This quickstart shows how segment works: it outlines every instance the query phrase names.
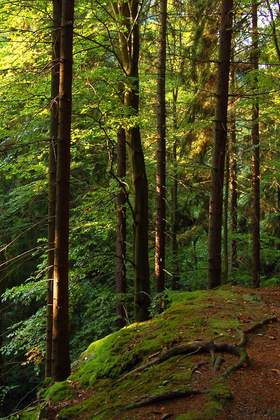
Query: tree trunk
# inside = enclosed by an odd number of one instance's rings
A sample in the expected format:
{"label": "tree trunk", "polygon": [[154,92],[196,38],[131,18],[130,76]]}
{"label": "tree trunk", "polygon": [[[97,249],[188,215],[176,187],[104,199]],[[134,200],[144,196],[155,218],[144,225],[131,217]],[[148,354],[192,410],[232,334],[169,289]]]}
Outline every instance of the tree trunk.
{"label": "tree trunk", "polygon": [[73,34],[74,0],[62,0],[62,13],[60,57],[59,90],[59,111],[58,116],[59,120],[57,150],[57,176],[56,199],[56,218],[55,241],[54,272],[53,297],[53,375],[55,380],[60,381],[65,380],[70,373],[69,338],[68,291],[68,277],[69,263],[68,259],[69,245],[69,203],[70,193],[69,189],[70,185],[70,152],[72,104],[72,78],[73,56]]}
{"label": "tree trunk", "polygon": [[160,40],[159,53],[158,82],[157,88],[158,90],[157,129],[157,161],[156,184],[156,193],[157,209],[156,222],[155,245],[155,273],[157,292],[163,292],[165,285],[165,244],[166,240],[165,236],[166,224],[166,111],[165,90],[166,68],[166,40],[167,18],[167,0],[160,0],[160,27],[159,42]]}
{"label": "tree trunk", "polygon": [[53,19],[52,42],[52,61],[51,84],[51,121],[50,132],[48,176],[48,288],[47,311],[47,344],[46,355],[45,376],[49,378],[52,374],[52,335],[53,313],[53,282],[54,260],[55,223],[55,209],[56,187],[56,160],[57,146],[58,124],[58,106],[59,84],[59,66],[60,44],[60,35],[59,31],[61,22],[61,0],[53,0]]}
{"label": "tree trunk", "polygon": [[[126,138],[124,129],[120,128],[118,131],[117,146],[117,175],[120,183],[119,190],[117,197],[117,226],[116,249],[116,293],[123,295],[126,291],[126,263],[125,265],[126,257],[126,194],[124,180],[126,173]],[[118,324],[122,328],[126,323],[127,318],[125,308],[121,298],[117,305]]]}
{"label": "tree trunk", "polygon": [[[229,148],[230,158],[230,172],[231,194],[231,230],[233,238],[231,242],[231,272],[238,267],[237,254],[237,240],[236,238],[238,225],[237,210],[238,191],[237,190],[237,157],[236,134],[236,122],[235,103],[233,102],[231,107],[230,124]],[[235,71],[233,67],[231,75],[231,79],[232,93],[236,92],[235,91]]]}
{"label": "tree trunk", "polygon": [[178,180],[177,145],[177,141],[176,132],[178,128],[177,117],[177,107],[178,89],[174,87],[173,92],[173,132],[175,135],[172,151],[173,175],[173,182],[171,192],[171,238],[172,260],[173,264],[172,273],[172,289],[174,290],[178,289],[179,275],[178,251],[177,230],[178,222],[177,218],[178,210]]}
{"label": "tree trunk", "polygon": [[221,10],[220,40],[219,43],[219,63],[218,70],[217,93],[215,131],[214,145],[212,167],[211,194],[210,198],[209,213],[208,253],[208,278],[209,288],[213,288],[221,284],[221,237],[222,223],[223,201],[223,189],[224,177],[225,155],[227,135],[227,117],[228,99],[229,77],[231,49],[232,27],[233,0],[223,0]]}
{"label": "tree trunk", "polygon": [[[128,154],[131,165],[132,178],[135,198],[134,203],[134,254],[135,276],[135,317],[136,321],[143,321],[149,318],[150,289],[149,278],[148,234],[148,187],[144,157],[139,124],[137,123],[133,126],[128,128],[126,132],[126,137],[128,148]],[[128,80],[125,82],[124,103],[130,112],[131,116],[139,116],[139,73],[138,66],[140,45],[139,34],[139,0],[130,0],[127,2],[112,3],[115,16],[120,27],[119,36],[120,57],[122,68]]]}
{"label": "tree trunk", "polygon": [[229,153],[227,150],[226,157],[225,179],[224,205],[224,209],[223,228],[223,242],[224,254],[223,252],[224,262],[223,279],[224,283],[228,282],[228,228],[228,216],[229,194]]}
{"label": "tree trunk", "polygon": [[[253,100],[252,113],[252,128],[251,133],[253,153],[252,154],[252,186],[253,192],[252,215],[252,282],[254,287],[260,287],[260,161],[259,126],[259,105],[258,96],[256,95]],[[254,91],[256,92],[258,88],[258,76],[257,76],[259,56],[258,45],[258,8],[257,1],[253,0],[252,3],[252,67],[256,74],[254,78]]]}

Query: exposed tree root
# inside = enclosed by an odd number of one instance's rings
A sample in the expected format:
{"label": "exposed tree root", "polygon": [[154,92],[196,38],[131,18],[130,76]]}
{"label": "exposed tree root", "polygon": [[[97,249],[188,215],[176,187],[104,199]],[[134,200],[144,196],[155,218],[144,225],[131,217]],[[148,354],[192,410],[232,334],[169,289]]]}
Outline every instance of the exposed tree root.
{"label": "exposed tree root", "polygon": [[147,405],[156,403],[169,400],[180,398],[182,398],[194,395],[206,393],[203,391],[198,390],[187,388],[189,389],[183,390],[179,390],[168,392],[158,395],[156,395],[144,398],[140,400],[125,407],[124,409],[132,409],[142,407]]}
{"label": "exposed tree root", "polygon": [[192,355],[202,353],[209,353],[214,361],[215,359],[215,353],[227,353],[238,357],[239,359],[237,363],[227,368],[223,375],[225,377],[229,375],[229,374],[245,365],[250,365],[250,360],[245,348],[249,334],[269,323],[277,321],[277,317],[275,315],[264,319],[254,324],[241,332],[241,337],[238,344],[222,343],[218,343],[211,341],[196,341],[185,344],[179,345],[163,352],[153,359],[131,370],[119,378],[119,381],[134,373],[138,373],[152,366],[163,362],[173,357],[181,355],[191,356]]}

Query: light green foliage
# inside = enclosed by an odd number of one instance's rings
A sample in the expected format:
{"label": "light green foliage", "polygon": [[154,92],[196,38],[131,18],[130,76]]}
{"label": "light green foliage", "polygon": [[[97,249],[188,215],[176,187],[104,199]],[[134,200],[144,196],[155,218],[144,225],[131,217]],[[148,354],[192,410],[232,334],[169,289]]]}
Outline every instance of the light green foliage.
{"label": "light green foliage", "polygon": [[[124,76],[112,49],[120,23],[113,20],[108,2],[92,3],[81,0],[76,3],[75,22],[71,184],[70,257],[70,308],[72,361],[93,341],[101,339],[100,344],[90,350],[88,364],[81,361],[81,370],[75,373],[84,384],[92,384],[104,377],[115,377],[132,364],[176,341],[191,340],[197,336],[226,338],[239,325],[228,310],[220,317],[214,307],[219,299],[219,312],[224,298],[231,306],[236,303],[230,290],[218,290],[213,295],[195,290],[207,287],[207,236],[209,188],[214,111],[218,23],[217,2],[212,0],[169,2],[166,96],[167,106],[167,225],[169,230],[172,206],[171,193],[174,178],[173,145],[177,142],[178,202],[177,210],[178,222],[177,231],[178,247],[179,283],[182,289],[195,291],[191,293],[166,293],[176,306],[172,306],[158,295],[153,301],[153,281],[151,315],[166,311],[146,325],[135,325],[116,333],[116,299],[114,295],[115,257],[115,201],[118,183],[112,175],[116,170],[116,137],[119,126],[130,127],[136,120],[140,123],[149,185],[150,228],[152,233],[155,208],[154,192],[155,174],[156,93],[158,41],[157,7],[154,3],[141,9],[140,116],[129,118],[129,111],[120,102],[119,88]],[[14,396],[19,400],[42,379],[45,344],[45,318],[47,251],[47,174],[50,113],[51,27],[51,2],[46,0],[15,2],[1,1],[0,13],[0,210],[1,288],[4,319],[1,334],[5,339],[1,350],[7,369],[12,363],[13,371],[6,374],[8,386],[16,386],[16,392],[10,391],[10,411]],[[276,54],[267,20],[263,25],[260,55],[261,66],[258,72],[259,85],[261,145],[261,211],[262,285],[278,287],[280,270],[279,229],[279,210],[276,200],[276,193],[280,183],[279,142],[279,69]],[[238,196],[238,234],[229,233],[229,242],[236,238],[238,247],[238,268],[231,271],[231,281],[245,285],[251,285],[251,160],[252,148],[250,142],[252,94],[252,82],[257,73],[250,71],[250,64],[237,67],[236,90],[240,96],[235,100],[237,123]],[[133,323],[133,217],[127,205],[127,268],[128,294],[120,297],[126,306],[129,322]],[[245,27],[234,33],[239,52],[236,61],[243,63],[250,62],[248,32],[250,13],[243,19]],[[173,256],[168,235],[166,258],[167,288],[171,283],[173,272]],[[252,6],[249,0],[242,0],[236,14],[241,19],[243,12]],[[133,204],[129,165],[125,187]],[[207,311],[213,312],[212,320],[200,315],[207,299]],[[153,272],[154,250],[151,246],[150,254],[151,268]],[[275,15],[278,29],[280,19]]]}

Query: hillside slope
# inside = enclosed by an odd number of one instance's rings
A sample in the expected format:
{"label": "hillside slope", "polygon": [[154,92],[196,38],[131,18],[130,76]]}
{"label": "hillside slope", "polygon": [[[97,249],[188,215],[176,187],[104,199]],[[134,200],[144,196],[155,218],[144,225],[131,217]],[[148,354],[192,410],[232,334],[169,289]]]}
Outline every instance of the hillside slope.
{"label": "hillside slope", "polygon": [[[90,345],[73,367],[73,372],[67,381],[55,384],[46,390],[43,400],[35,407],[10,418],[31,419],[169,419],[186,420],[220,418],[280,418],[280,404],[275,400],[274,407],[272,402],[262,403],[261,396],[267,392],[263,389],[266,385],[270,387],[268,394],[273,396],[273,383],[277,387],[280,376],[280,361],[273,358],[271,350],[279,348],[279,326],[276,316],[279,312],[278,305],[272,305],[272,295],[278,297],[278,292],[255,291],[241,288],[223,288],[213,291],[169,292],[170,304],[164,312],[151,320],[143,323],[133,324]],[[259,373],[263,367],[267,375]]]}

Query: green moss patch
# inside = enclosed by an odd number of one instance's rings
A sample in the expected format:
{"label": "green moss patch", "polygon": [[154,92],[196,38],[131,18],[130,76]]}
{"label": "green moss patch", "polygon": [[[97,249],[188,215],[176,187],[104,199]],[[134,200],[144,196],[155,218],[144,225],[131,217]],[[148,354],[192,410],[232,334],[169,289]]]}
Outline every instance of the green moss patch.
{"label": "green moss patch", "polygon": [[67,380],[62,382],[57,382],[47,389],[45,393],[45,398],[54,402],[57,402],[71,399],[73,396],[73,392],[70,384]]}

